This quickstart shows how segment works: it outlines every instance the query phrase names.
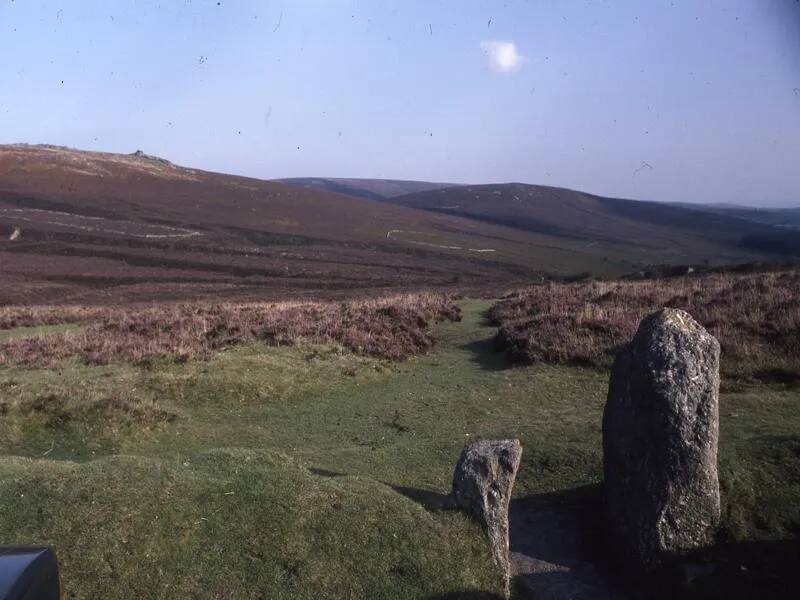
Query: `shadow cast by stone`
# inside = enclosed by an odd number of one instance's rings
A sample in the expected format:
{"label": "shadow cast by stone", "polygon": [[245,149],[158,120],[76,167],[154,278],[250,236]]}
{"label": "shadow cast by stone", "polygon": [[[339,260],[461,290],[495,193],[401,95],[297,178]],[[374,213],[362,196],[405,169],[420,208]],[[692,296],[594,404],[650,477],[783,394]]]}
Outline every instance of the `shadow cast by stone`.
{"label": "shadow cast by stone", "polygon": [[720,543],[667,560],[655,571],[626,580],[628,596],[632,598],[646,598],[656,600],[679,598],[690,600],[748,600],[752,598],[767,598],[779,600],[800,598],[800,571],[796,568],[800,561],[800,538],[782,540],[734,543]]}
{"label": "shadow cast by stone", "polygon": [[766,384],[775,384],[782,385],[790,389],[795,389],[800,387],[800,371],[796,371],[782,368],[770,368],[766,369],[761,369],[754,371],[753,375],[756,380]]}
{"label": "shadow cast by stone", "polygon": [[[682,597],[693,599],[737,599],[762,598],[787,599],[800,597],[800,571],[797,566],[800,562],[800,538],[792,539],[736,543],[722,543],[691,553],[664,574],[671,575],[672,591],[680,593]],[[667,598],[666,592],[660,597]]]}
{"label": "shadow cast by stone", "polygon": [[626,569],[613,559],[609,550],[603,515],[603,485],[597,484],[552,493],[529,496],[512,501],[510,512],[510,547],[515,574],[514,585],[521,590],[518,597],[536,597],[664,599],[679,597],[694,600],[767,598],[786,599],[800,597],[800,538],[771,541],[715,544],[666,561],[659,569],[647,573],[637,574]]}
{"label": "shadow cast by stone", "polygon": [[532,556],[548,562],[581,560],[586,559],[596,560],[604,555],[603,505],[602,484],[596,484],[550,493],[533,495],[513,500],[510,509],[510,551]]}
{"label": "shadow cast by stone", "polygon": [[448,495],[433,491],[408,487],[398,486],[390,484],[386,484],[394,490],[415,502],[421,505],[428,511],[436,511],[446,509]]}
{"label": "shadow cast by stone", "polygon": [[516,586],[523,591],[522,597],[583,598],[601,599],[619,597],[619,589],[604,549],[602,485],[597,484],[551,493],[535,495],[513,500],[510,511],[510,548],[512,565]]}

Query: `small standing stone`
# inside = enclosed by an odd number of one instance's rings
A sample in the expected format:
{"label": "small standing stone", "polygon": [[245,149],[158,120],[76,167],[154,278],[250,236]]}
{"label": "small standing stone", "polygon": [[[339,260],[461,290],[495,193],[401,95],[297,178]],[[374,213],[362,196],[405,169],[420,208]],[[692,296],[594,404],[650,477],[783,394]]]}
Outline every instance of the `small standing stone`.
{"label": "small standing stone", "polygon": [[503,571],[508,596],[510,585],[509,537],[509,507],[514,483],[522,455],[522,447],[519,440],[484,440],[467,445],[462,451],[454,473],[452,490],[448,500],[448,506],[465,509],[475,516],[485,528],[489,538],[494,558]]}
{"label": "small standing stone", "polygon": [[603,456],[606,500],[610,534],[621,557],[640,567],[652,566],[665,554],[679,553],[711,543],[721,514],[717,464],[720,343],[686,312],[674,309],[665,309],[644,319],[630,346],[618,355],[613,368],[603,420]]}

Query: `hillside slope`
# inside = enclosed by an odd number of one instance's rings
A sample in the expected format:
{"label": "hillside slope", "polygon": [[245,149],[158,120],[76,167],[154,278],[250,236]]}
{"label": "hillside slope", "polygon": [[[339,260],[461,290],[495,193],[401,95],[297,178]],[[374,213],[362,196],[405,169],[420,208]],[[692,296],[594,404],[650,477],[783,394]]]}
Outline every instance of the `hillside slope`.
{"label": "hillside slope", "polygon": [[450,187],[456,187],[452,184],[417,181],[378,179],[336,178],[287,178],[274,180],[291,186],[333,192],[375,200],[383,200],[409,194],[428,191]]}
{"label": "hillside slope", "polygon": [[622,273],[632,269],[632,257],[622,253],[608,261],[599,253],[565,239],[328,192],[290,187],[284,184],[184,168],[140,152],[127,155],[87,152],[52,146],[0,145],[0,303],[131,302],[187,298],[242,299],[358,295],[436,287],[496,288],[549,273],[567,275],[588,269],[600,273]]}
{"label": "hillside slope", "polygon": [[[421,225],[429,219],[398,208],[377,206],[352,198],[289,188],[282,184],[179,167],[167,161],[140,153],[125,155],[85,152],[46,146],[0,146],[0,186],[3,191],[31,197],[20,202],[23,208],[57,208],[60,202],[71,211],[90,216],[133,219],[139,221],[160,220],[183,224],[203,231],[247,228],[285,234],[334,239],[344,237],[349,240],[368,240],[391,227]],[[331,227],[333,222],[347,222],[347,228]],[[45,197],[55,200],[48,204]]]}
{"label": "hillside slope", "polygon": [[[535,195],[546,189],[529,186],[453,188],[400,198],[395,204],[283,184],[186,168],[139,152],[127,155],[77,151],[53,146],[0,146],[0,303],[129,302],[192,298],[253,299],[313,296],[338,297],[441,287],[498,290],[547,275],[570,276],[582,272],[616,276],[651,264],[700,262],[745,262],[761,255],[735,246],[736,235],[708,236],[701,226],[691,230],[681,223],[653,224],[630,212],[651,210],[643,203],[624,203],[566,192],[540,205]],[[758,233],[763,226],[743,224],[741,234]],[[522,196],[531,208],[520,217],[518,209]],[[723,217],[708,215],[710,228]],[[452,210],[454,202],[466,209]]]}
{"label": "hillside slope", "polygon": [[476,253],[451,248],[481,248],[503,232],[471,222],[327,192],[293,188],[283,184],[184,168],[140,152],[129,155],[86,152],[52,146],[0,145],[0,302],[111,300],[129,301],[194,297],[279,297],[324,293],[331,295],[395,288],[414,288],[447,285],[457,278],[464,282],[509,281],[529,257],[523,248],[510,257],[489,260]]}
{"label": "hillside slope", "polygon": [[721,205],[709,205],[689,204],[683,203],[678,205],[698,211],[734,217],[758,223],[766,224],[789,229],[800,229],[800,208],[760,208],[743,206]]}
{"label": "hillside slope", "polygon": [[707,206],[690,204],[685,206],[696,211],[740,219],[756,223],[769,225],[774,228],[770,231],[763,231],[746,235],[742,239],[742,247],[753,250],[796,257],[800,256],[800,208],[761,208],[715,205]]}
{"label": "hillside slope", "polygon": [[664,263],[669,255],[682,254],[688,258],[702,256],[712,260],[721,254],[741,252],[740,244],[744,236],[774,231],[772,227],[724,215],[703,212],[666,204],[601,197],[568,189],[512,183],[451,188],[414,194],[393,198],[392,202],[400,205],[538,233],[579,240],[595,245],[616,245],[655,250],[664,253]]}

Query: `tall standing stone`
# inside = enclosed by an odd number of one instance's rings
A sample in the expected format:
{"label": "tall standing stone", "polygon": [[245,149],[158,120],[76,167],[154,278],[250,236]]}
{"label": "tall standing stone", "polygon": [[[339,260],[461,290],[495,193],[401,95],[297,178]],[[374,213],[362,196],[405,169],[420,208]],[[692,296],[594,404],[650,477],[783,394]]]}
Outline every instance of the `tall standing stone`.
{"label": "tall standing stone", "polygon": [[507,597],[510,589],[509,530],[509,507],[514,483],[522,455],[522,447],[519,440],[483,440],[468,445],[463,449],[454,472],[452,490],[448,500],[448,506],[462,508],[473,514],[484,527],[490,540],[493,556],[504,574]]}
{"label": "tall standing stone", "polygon": [[609,533],[620,556],[641,567],[653,566],[664,554],[676,554],[711,543],[720,517],[720,500],[717,464],[720,343],[685,311],[665,309],[643,320],[631,344],[618,355],[613,368],[603,420],[603,456],[606,500],[609,522]]}

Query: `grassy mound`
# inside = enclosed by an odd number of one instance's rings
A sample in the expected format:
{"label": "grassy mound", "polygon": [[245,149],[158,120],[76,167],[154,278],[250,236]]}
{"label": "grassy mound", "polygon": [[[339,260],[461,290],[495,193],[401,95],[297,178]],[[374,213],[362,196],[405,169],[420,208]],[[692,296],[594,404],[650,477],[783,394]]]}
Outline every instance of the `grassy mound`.
{"label": "grassy mound", "polygon": [[458,513],[434,515],[387,486],[359,477],[332,478],[315,475],[281,454],[249,450],[218,450],[166,460],[127,456],[110,457],[83,464],[10,458],[0,461],[0,537],[7,543],[24,543],[33,539],[46,540],[57,547],[69,598],[152,598],[156,597],[253,598],[417,598],[458,589],[498,589],[499,581],[478,527]]}

